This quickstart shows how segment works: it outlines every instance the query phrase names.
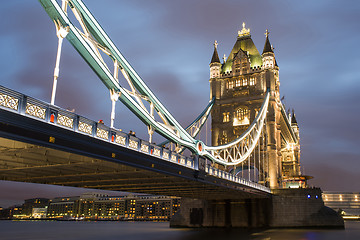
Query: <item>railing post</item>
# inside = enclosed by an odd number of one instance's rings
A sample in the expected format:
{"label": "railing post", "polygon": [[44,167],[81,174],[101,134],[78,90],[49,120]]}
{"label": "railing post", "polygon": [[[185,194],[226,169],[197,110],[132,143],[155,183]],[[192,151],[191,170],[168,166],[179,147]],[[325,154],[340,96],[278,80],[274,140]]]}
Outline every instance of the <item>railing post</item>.
{"label": "railing post", "polygon": [[22,95],[20,104],[19,105],[19,113],[22,115],[24,115],[26,110],[27,98],[27,96],[26,95]]}

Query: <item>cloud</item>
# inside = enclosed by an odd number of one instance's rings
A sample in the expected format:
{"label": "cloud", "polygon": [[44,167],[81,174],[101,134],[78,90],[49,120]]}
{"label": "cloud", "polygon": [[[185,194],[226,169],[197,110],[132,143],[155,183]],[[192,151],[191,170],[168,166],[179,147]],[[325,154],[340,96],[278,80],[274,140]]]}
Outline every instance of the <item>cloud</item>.
{"label": "cloud", "polygon": [[[270,1],[203,1],[197,0],[171,1],[161,0],[157,1],[129,0],[122,1],[110,0],[103,4],[96,0],[88,0],[86,4],[124,55],[160,100],[184,127],[191,122],[203,109],[207,104],[209,93],[209,71],[208,66],[213,49],[212,43],[215,39],[219,41],[219,54],[228,54],[236,40],[236,35],[243,21],[251,30],[252,38],[260,52],[263,46],[265,29],[269,29],[271,42],[275,48],[275,53],[280,69],[281,94],[286,96],[287,107],[295,108],[299,124],[302,148],[302,164],[316,177],[314,181],[328,188],[346,186],[347,182],[354,182],[359,179],[352,173],[347,174],[347,169],[341,171],[347,176],[336,181],[325,177],[327,171],[330,176],[339,165],[344,166],[352,165],[357,168],[359,133],[358,123],[360,119],[358,103],[360,86],[357,50],[360,39],[358,28],[360,4],[354,1],[348,4],[338,1],[312,1],[298,2]],[[1,84],[42,100],[49,101],[51,91],[57,44],[54,25],[37,1],[12,0],[2,4],[0,27],[0,42],[2,47]],[[69,43],[65,40],[61,60],[61,66],[56,104],[64,108],[75,109],[77,113],[94,120],[103,119],[109,123],[111,105],[108,92],[106,88]],[[115,125],[125,131],[134,130],[139,137],[147,138],[146,126],[121,104],[117,104]]]}
{"label": "cloud", "polygon": [[[337,166],[329,165],[322,163],[308,163],[306,170],[306,175],[310,175],[314,176],[314,179],[310,180],[309,184],[313,186],[321,187],[323,191],[331,191],[354,192],[359,192],[358,186],[358,182],[360,181],[360,176],[357,172],[350,170],[352,166],[346,163],[345,169]],[[344,161],[345,163],[346,159],[340,158],[339,160]]]}

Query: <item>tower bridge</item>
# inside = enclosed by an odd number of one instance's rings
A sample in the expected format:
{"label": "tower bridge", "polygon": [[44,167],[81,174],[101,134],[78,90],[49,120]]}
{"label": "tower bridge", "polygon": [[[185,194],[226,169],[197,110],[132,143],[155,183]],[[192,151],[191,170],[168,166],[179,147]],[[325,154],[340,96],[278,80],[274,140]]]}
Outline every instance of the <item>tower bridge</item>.
{"label": "tower bridge", "polygon": [[250,198],[269,197],[270,189],[258,183],[238,177],[207,164],[205,159],[194,156],[188,157],[164,147],[161,147],[147,141],[76,114],[3,87],[0,88],[0,179],[5,180],[58,185],[144,193],[206,199],[241,198]]}
{"label": "tower bridge", "polygon": [[[311,199],[311,195],[321,196],[319,189],[303,189],[291,194],[281,192],[281,188],[306,187],[306,178],[300,173],[300,154],[299,129],[294,113],[286,112],[280,98],[279,69],[267,30],[263,53],[260,55],[251,38],[250,30],[244,26],[238,33],[236,42],[228,58],[221,63],[219,59],[216,41],[210,65],[210,102],[203,112],[187,127],[183,128],[158,99],[121,53],[81,0],[62,0],[61,5],[55,0],[38,0],[55,24],[58,40],[57,55],[54,72],[52,95],[50,104],[0,86],[0,179],[7,180],[135,192],[177,196],[184,197],[180,213],[172,221],[172,226],[313,226],[309,216],[317,216],[322,219],[318,226],[341,226],[338,217],[321,216],[324,206],[320,197]],[[55,101],[62,45],[66,38],[109,90],[112,107],[110,127],[56,106]],[[149,140],[143,140],[114,128],[115,106],[118,99],[147,126]],[[212,121],[212,146],[207,145],[196,137],[211,114]],[[301,212],[302,222],[292,221],[285,223],[281,215],[290,211]],[[152,142],[154,132],[167,139],[158,146]],[[104,59],[105,54],[114,65],[109,66]],[[282,209],[284,202],[291,203],[287,209]],[[305,200],[310,207],[301,210]],[[192,155],[183,155],[186,148]],[[119,71],[123,76],[123,81],[119,77]]]}

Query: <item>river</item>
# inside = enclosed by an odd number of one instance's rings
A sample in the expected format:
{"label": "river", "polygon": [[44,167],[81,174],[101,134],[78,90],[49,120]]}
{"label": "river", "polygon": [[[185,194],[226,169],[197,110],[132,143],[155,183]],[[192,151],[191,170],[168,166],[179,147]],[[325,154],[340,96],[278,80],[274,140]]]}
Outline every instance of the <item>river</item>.
{"label": "river", "polygon": [[360,239],[360,222],[346,222],[345,226],[345,230],[341,229],[280,229],[258,230],[251,231],[247,230],[231,229],[175,229],[169,228],[169,222],[120,222],[114,221],[104,222],[70,221],[5,221],[0,221],[0,240],[7,240],[76,240],[159,240],[200,240],[204,239],[209,240],[294,240],[351,240]]}

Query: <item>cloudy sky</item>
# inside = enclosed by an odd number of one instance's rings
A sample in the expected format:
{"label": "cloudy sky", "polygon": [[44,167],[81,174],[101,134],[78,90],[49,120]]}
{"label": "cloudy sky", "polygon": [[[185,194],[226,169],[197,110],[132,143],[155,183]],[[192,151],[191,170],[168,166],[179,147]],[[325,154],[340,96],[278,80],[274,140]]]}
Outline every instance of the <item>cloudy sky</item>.
{"label": "cloudy sky", "polygon": [[[187,125],[203,110],[209,99],[209,64],[213,50],[213,42],[217,39],[219,55],[229,54],[244,21],[251,30],[252,39],[261,53],[265,41],[264,31],[269,28],[270,37],[280,69],[281,95],[285,97],[286,108],[294,108],[300,128],[301,144],[301,162],[304,173],[316,177],[309,183],[326,191],[360,191],[360,129],[358,125],[360,118],[359,95],[360,85],[360,59],[359,55],[360,31],[360,2],[355,0],[342,1],[338,0],[294,1],[197,0],[168,1],[164,0],[108,0],[104,1],[83,0],[90,10],[123,54],[152,90],[181,124]],[[0,9],[0,46],[1,50],[0,69],[0,84],[36,98],[50,102],[53,70],[55,62],[57,43],[54,25],[37,0],[13,0],[2,3]],[[64,40],[57,94],[55,104],[63,108],[74,109],[79,114],[95,120],[102,119],[109,125],[111,105],[108,90],[101,82],[68,42]],[[146,127],[118,102],[115,127],[128,131],[136,131],[138,136],[147,138]],[[19,198],[18,193],[26,185],[15,183],[0,182],[0,198],[7,201]],[[63,188],[36,185],[25,193],[23,198],[58,194]],[[70,189],[68,194],[75,194],[76,189]]]}

